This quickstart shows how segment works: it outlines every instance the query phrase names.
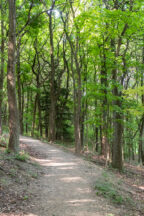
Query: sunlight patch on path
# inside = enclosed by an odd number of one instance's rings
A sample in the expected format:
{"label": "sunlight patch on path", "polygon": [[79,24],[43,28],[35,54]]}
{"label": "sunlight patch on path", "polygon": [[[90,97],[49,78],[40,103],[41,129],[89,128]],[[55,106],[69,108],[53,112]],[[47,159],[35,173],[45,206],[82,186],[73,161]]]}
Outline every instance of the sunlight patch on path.
{"label": "sunlight patch on path", "polygon": [[76,182],[81,181],[79,182],[83,181],[84,183],[84,179],[83,179],[80,177],[67,177],[59,179],[62,180],[64,182],[68,183],[72,182]]}
{"label": "sunlight patch on path", "polygon": [[38,162],[43,166],[52,167],[70,166],[75,166],[78,164],[71,162],[66,163],[62,162],[58,162],[51,160],[39,159],[34,160]]}
{"label": "sunlight patch on path", "polygon": [[74,200],[66,201],[66,203],[77,203],[75,204],[81,203],[85,203],[92,202],[96,202],[95,198],[94,200],[90,199],[82,199],[80,200],[76,199]]}

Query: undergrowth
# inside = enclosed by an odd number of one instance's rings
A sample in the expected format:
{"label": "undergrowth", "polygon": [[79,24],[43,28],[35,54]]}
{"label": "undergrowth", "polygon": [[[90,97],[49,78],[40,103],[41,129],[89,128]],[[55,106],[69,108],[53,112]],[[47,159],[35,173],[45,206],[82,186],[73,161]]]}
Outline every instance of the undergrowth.
{"label": "undergrowth", "polygon": [[130,197],[126,194],[122,192],[122,182],[118,181],[115,178],[114,180],[114,175],[108,174],[107,172],[103,172],[99,179],[96,182],[95,187],[96,193],[98,196],[102,196],[107,199],[116,204],[132,204],[132,201]]}
{"label": "undergrowth", "polygon": [[23,151],[15,155],[15,159],[21,161],[25,162],[26,161],[29,159],[29,154]]}

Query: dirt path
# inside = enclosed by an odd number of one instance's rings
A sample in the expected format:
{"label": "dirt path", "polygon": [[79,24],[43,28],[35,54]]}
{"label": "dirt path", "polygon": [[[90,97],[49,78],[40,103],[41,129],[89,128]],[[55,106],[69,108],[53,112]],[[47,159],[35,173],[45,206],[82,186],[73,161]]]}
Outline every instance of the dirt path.
{"label": "dirt path", "polygon": [[99,167],[72,154],[55,147],[27,137],[21,137],[21,142],[24,143],[35,150],[35,151],[39,152],[44,156],[40,158],[42,159],[37,159],[37,161],[42,167],[44,171],[44,175],[35,183],[32,182],[30,186],[30,190],[34,192],[35,196],[32,202],[32,206],[29,213],[25,215],[42,216],[116,216],[120,215],[125,216],[124,209],[112,206],[106,201],[103,198],[96,196],[94,189],[95,182],[97,178],[102,172],[102,168]]}

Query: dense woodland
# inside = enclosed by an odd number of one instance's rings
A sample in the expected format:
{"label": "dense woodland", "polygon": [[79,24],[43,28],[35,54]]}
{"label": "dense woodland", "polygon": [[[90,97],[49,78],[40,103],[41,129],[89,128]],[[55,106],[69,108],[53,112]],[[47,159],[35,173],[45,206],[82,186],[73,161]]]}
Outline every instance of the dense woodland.
{"label": "dense woodland", "polygon": [[122,170],[124,160],[136,160],[144,165],[144,47],[144,1],[140,0],[29,0],[0,0],[0,6],[1,43],[0,86],[0,134],[6,132],[8,128],[10,137],[8,147],[10,151],[19,152],[19,134],[37,137],[42,137],[51,142],[58,140],[75,143],[75,152],[79,154],[84,148],[91,148],[95,152],[104,156],[107,164],[112,164],[112,167]]}

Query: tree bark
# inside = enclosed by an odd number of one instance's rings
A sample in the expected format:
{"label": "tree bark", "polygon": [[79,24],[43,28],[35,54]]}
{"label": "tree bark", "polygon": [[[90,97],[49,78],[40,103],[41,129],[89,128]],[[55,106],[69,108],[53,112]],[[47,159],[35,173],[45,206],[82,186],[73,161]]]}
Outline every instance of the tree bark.
{"label": "tree bark", "polygon": [[10,135],[8,147],[9,150],[15,152],[15,153],[19,151],[19,117],[18,112],[16,95],[15,78],[15,44],[16,38],[15,40],[16,32],[16,17],[15,0],[9,0],[9,33],[8,52],[8,57],[7,76],[7,84],[8,94],[9,114],[9,131]]}
{"label": "tree bark", "polygon": [[[144,114],[143,112],[142,120],[141,120],[140,135],[140,145],[139,143],[140,147],[140,153],[143,166],[144,164]],[[141,79],[141,85],[143,88],[144,82],[144,73],[142,70]],[[143,107],[144,105],[144,94],[142,94],[141,99]],[[144,66],[144,47],[143,49],[143,54],[142,52],[143,56],[142,58],[143,68]],[[144,42],[144,37],[143,40]]]}
{"label": "tree bark", "polygon": [[23,122],[22,107],[22,102],[21,87],[21,79],[20,75],[21,77],[20,73],[21,75],[20,60],[20,53],[21,39],[18,41],[17,48],[17,59],[16,63],[17,75],[17,79],[18,95],[18,106],[19,112],[20,128],[20,134],[23,134]]}
{"label": "tree bark", "polygon": [[26,109],[26,120],[25,131],[27,135],[28,133],[28,118],[29,112],[29,108],[30,94],[28,89],[27,91],[27,96]]}
{"label": "tree bark", "polygon": [[107,152],[106,151],[108,143],[107,136],[107,129],[108,131],[107,122],[107,88],[106,90],[107,86],[107,76],[106,61],[106,57],[104,45],[103,43],[103,49],[101,59],[101,91],[103,95],[102,106],[102,138],[101,153],[105,158],[107,154]]}
{"label": "tree bark", "polygon": [[[76,74],[73,67],[73,61],[74,57],[73,54],[73,50],[71,50],[71,66],[73,82],[73,86],[74,92],[73,91],[74,97],[74,124],[75,140],[75,151],[78,155],[80,153],[82,145],[81,147],[81,81],[80,70],[79,73],[79,77],[78,81],[75,77]],[[75,71],[78,72],[77,70]],[[75,86],[77,85],[78,87]],[[75,68],[77,69],[79,68]]]}
{"label": "tree bark", "polygon": [[141,122],[140,132],[139,141],[139,151],[140,157],[143,165],[144,167],[144,117],[143,115]]}
{"label": "tree bark", "polygon": [[56,134],[56,103],[55,86],[55,66],[54,55],[54,51],[53,34],[52,17],[52,9],[49,15],[49,24],[50,40],[50,51],[51,63],[50,80],[50,101],[51,101],[50,105],[49,122],[49,138],[48,136],[49,141],[53,142],[54,140],[55,142]]}
{"label": "tree bark", "polygon": [[32,131],[31,136],[33,137],[34,136],[35,124],[36,118],[37,104],[38,96],[36,93],[34,105],[33,118],[32,127]]}
{"label": "tree bark", "polygon": [[[119,108],[118,112],[117,110],[114,110],[113,115],[113,131],[114,129],[113,137],[112,154],[112,164],[113,168],[115,168],[119,170],[122,170],[123,166],[122,155],[122,135],[123,131],[122,120],[122,114],[120,110],[121,108],[121,101],[120,96],[121,98],[121,92],[120,94],[117,85],[117,68],[114,68],[112,71],[112,79],[114,84],[113,93],[114,98],[117,98],[113,100],[113,106],[117,107]],[[111,40],[112,51],[116,52],[115,51],[115,41],[113,40]],[[119,55],[119,50],[118,52],[114,54],[117,56]],[[120,43],[119,46],[120,48]]]}
{"label": "tree bark", "polygon": [[3,87],[4,71],[4,24],[3,15],[4,17],[3,7],[2,0],[1,1],[1,64],[0,79],[0,136],[2,133],[2,109],[3,93]]}

